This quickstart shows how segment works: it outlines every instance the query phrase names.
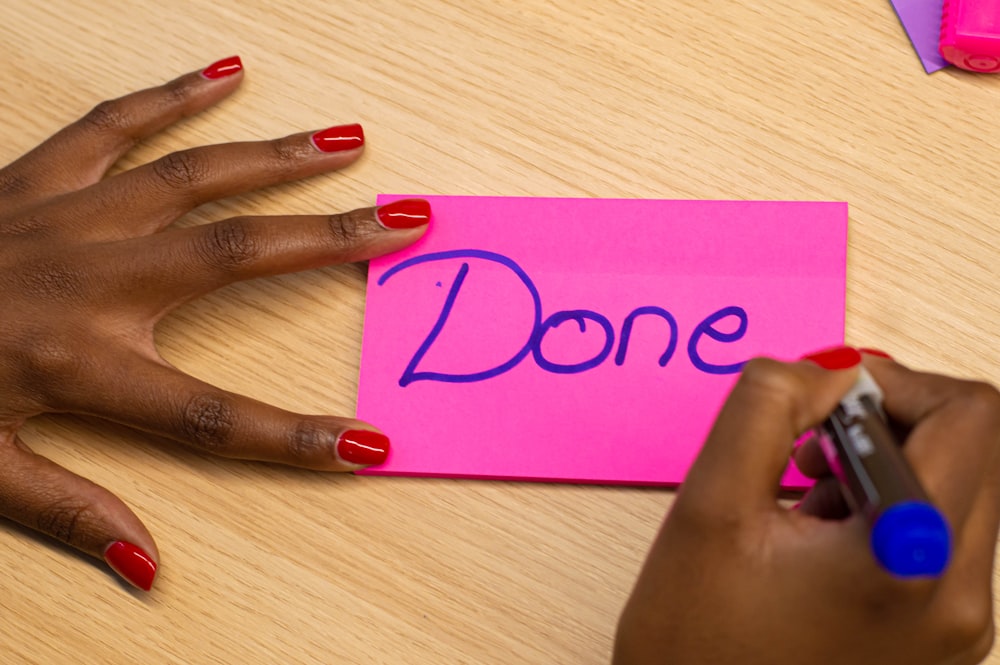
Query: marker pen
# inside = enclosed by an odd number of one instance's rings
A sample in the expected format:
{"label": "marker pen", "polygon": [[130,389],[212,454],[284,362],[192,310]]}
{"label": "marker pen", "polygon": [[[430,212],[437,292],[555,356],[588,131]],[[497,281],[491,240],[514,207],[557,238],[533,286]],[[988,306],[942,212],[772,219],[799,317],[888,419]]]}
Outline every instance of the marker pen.
{"label": "marker pen", "polygon": [[900,577],[937,576],[943,572],[950,558],[951,542],[949,526],[941,513],[932,505],[897,443],[882,407],[883,393],[869,373],[861,366],[859,379],[822,426],[819,441],[830,468],[840,481],[844,496],[853,511],[864,515],[871,528],[870,544],[875,557],[886,570]]}
{"label": "marker pen", "polygon": [[943,6],[939,50],[945,59],[958,67],[977,72],[1000,72],[1000,0],[944,0]]}

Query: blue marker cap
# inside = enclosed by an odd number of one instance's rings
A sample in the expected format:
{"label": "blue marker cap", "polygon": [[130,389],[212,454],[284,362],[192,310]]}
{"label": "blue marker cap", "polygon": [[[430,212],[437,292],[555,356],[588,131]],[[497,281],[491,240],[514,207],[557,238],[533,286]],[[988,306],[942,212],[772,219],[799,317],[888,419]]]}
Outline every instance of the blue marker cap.
{"label": "blue marker cap", "polygon": [[908,501],[890,506],[877,519],[871,530],[871,547],[878,561],[890,572],[901,577],[936,576],[942,573],[950,558],[951,540],[948,525],[939,511],[928,503],[920,501]]}

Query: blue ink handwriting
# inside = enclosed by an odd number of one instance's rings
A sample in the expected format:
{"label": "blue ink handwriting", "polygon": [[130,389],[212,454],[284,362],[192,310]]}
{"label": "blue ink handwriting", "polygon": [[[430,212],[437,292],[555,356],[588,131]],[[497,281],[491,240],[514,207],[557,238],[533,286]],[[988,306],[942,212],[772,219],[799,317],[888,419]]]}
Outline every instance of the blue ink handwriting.
{"label": "blue ink handwriting", "polygon": [[[417,381],[434,381],[450,383],[472,383],[496,377],[514,368],[530,355],[541,370],[558,374],[576,374],[598,367],[611,355],[615,345],[615,329],[607,317],[595,311],[584,309],[558,311],[543,319],[541,296],[536,286],[524,269],[510,258],[494,252],[476,249],[459,249],[430,253],[409,258],[389,268],[378,280],[379,287],[396,275],[414,266],[433,262],[461,259],[462,263],[450,287],[435,323],[406,366],[399,380],[399,385],[403,387]],[[422,361],[445,327],[470,270],[470,263],[476,260],[496,263],[508,269],[520,280],[532,300],[533,323],[527,340],[515,354],[504,362],[480,371],[468,373],[446,373],[418,369]],[[744,362],[720,365],[710,363],[702,358],[699,347],[705,337],[724,344],[736,343],[746,335],[749,324],[747,312],[739,306],[730,305],[711,313],[694,327],[686,345],[687,356],[694,367],[707,374],[722,375],[737,373],[743,368]],[[542,342],[549,331],[567,322],[576,322],[581,333],[586,331],[587,322],[594,323],[603,330],[605,340],[601,350],[591,358],[570,364],[557,363],[546,358],[542,350]],[[659,367],[665,367],[673,356],[678,346],[680,334],[677,320],[667,309],[651,305],[636,308],[625,317],[618,340],[618,348],[613,360],[615,365],[623,366],[634,324],[639,317],[657,317],[668,323],[670,335],[666,348],[657,360]],[[731,332],[724,332],[716,327],[722,320],[735,318],[739,325]]]}

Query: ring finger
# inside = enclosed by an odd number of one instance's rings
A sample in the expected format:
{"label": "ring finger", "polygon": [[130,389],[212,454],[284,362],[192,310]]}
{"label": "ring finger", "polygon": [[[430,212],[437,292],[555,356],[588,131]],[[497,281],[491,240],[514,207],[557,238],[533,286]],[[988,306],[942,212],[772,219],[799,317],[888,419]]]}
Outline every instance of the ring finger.
{"label": "ring finger", "polygon": [[348,418],[297,414],[239,395],[222,390],[187,375],[164,363],[136,355],[116,362],[87,393],[65,398],[68,410],[96,416],[181,442],[206,452],[225,457],[278,463],[324,471],[352,471],[385,461],[389,451],[389,440],[385,435],[363,422]]}

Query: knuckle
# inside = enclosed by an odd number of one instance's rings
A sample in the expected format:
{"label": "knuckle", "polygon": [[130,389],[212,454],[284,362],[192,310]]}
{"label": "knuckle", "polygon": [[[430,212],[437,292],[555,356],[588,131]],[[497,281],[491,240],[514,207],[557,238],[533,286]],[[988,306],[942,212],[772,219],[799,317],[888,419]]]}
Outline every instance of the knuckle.
{"label": "knuckle", "polygon": [[803,387],[800,380],[787,364],[767,358],[753,358],[745,365],[739,381],[748,393],[753,395],[758,399],[773,403],[787,409],[796,404]]}
{"label": "knuckle", "polygon": [[295,169],[303,162],[314,156],[315,150],[309,145],[294,137],[286,137],[268,142],[275,162],[280,170]]}
{"label": "knuckle", "polygon": [[9,169],[0,170],[0,195],[7,196],[16,196],[26,194],[30,192],[32,187],[32,183],[30,179],[20,174],[12,172]]}
{"label": "knuckle", "polygon": [[976,411],[1000,420],[1000,391],[994,385],[981,381],[970,381],[965,384],[964,393],[964,397],[970,407]]}
{"label": "knuckle", "polygon": [[327,429],[321,427],[314,422],[302,421],[293,432],[288,442],[288,452],[293,458],[302,460],[330,454],[336,443],[336,437]]}
{"label": "knuckle", "polygon": [[131,125],[131,119],[120,100],[107,100],[101,102],[91,109],[83,118],[84,124],[100,132],[115,131],[122,131]]}
{"label": "knuckle", "polygon": [[191,80],[186,77],[181,77],[169,82],[163,86],[164,97],[163,98],[164,102],[168,107],[181,106],[185,105],[191,100],[195,88]]}
{"label": "knuckle", "polygon": [[328,225],[334,242],[339,249],[348,249],[358,245],[374,233],[374,229],[365,213],[361,210],[349,211],[351,212],[331,214],[328,218]]}
{"label": "knuckle", "polygon": [[952,594],[936,608],[936,614],[933,618],[939,642],[947,653],[960,653],[975,649],[984,642],[991,642],[994,629],[992,604],[988,594],[976,593],[974,598],[967,594]]}
{"label": "knuckle", "polygon": [[91,513],[89,506],[73,500],[65,500],[52,503],[41,510],[37,517],[36,524],[38,530],[68,544],[76,543],[80,535],[80,526],[86,523],[86,519]]}
{"label": "knuckle", "polygon": [[53,301],[63,301],[79,299],[83,294],[83,285],[80,274],[69,267],[66,262],[58,260],[42,260],[37,262],[21,274],[22,284],[30,294],[41,299]]}
{"label": "knuckle", "polygon": [[254,232],[248,220],[235,218],[213,224],[207,228],[207,232],[199,236],[197,250],[207,264],[228,271],[234,271],[257,259],[264,251],[258,234]]}
{"label": "knuckle", "polygon": [[223,453],[231,446],[234,427],[235,411],[230,401],[223,396],[211,394],[201,394],[193,397],[185,404],[181,417],[181,430],[186,439],[201,448],[213,453]]}
{"label": "knuckle", "polygon": [[[2,221],[2,232],[9,235],[24,236],[36,236],[47,235],[52,227],[50,221],[38,214],[27,214]],[[0,184],[0,190],[2,190],[2,184]]]}
{"label": "knuckle", "polygon": [[153,172],[159,181],[172,190],[184,190],[201,184],[208,179],[209,171],[208,166],[196,150],[184,150],[171,153],[162,157],[153,163]]}
{"label": "knuckle", "polygon": [[20,384],[30,388],[30,392],[51,398],[53,394],[65,389],[77,377],[84,375],[86,362],[79,352],[73,341],[65,336],[49,333],[41,333],[31,337],[31,342],[21,356],[19,364]]}

